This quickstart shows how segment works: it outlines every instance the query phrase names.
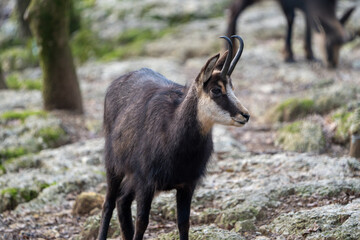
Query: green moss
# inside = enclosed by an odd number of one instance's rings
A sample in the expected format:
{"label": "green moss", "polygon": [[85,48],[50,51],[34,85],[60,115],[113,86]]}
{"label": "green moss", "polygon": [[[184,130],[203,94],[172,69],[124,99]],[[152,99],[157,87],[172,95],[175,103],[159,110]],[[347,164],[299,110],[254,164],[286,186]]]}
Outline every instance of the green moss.
{"label": "green moss", "polygon": [[284,122],[291,121],[304,117],[309,114],[315,112],[315,104],[313,100],[309,99],[305,99],[291,98],[277,105],[269,111],[266,115],[269,122]]}
{"label": "green moss", "polygon": [[38,191],[37,191],[33,189],[23,188],[25,189],[19,189],[21,190],[19,192],[21,197],[25,202],[29,202],[30,201],[38,196]]}
{"label": "green moss", "polygon": [[19,75],[15,73],[14,73],[7,76],[6,81],[8,88],[12,89],[16,89],[16,90],[20,89],[35,90],[41,90],[42,88],[42,80],[40,79],[21,79]]}
{"label": "green moss", "polygon": [[40,191],[41,191],[51,186],[53,186],[57,184],[57,182],[55,181],[51,183],[43,182],[37,182],[37,184],[36,184]]}
{"label": "green moss", "polygon": [[117,45],[121,45],[120,46],[110,51],[102,56],[99,60],[105,61],[109,61],[117,59],[122,59],[145,54],[145,46],[147,42],[155,40],[160,38],[172,32],[172,29],[168,28],[159,31],[155,31],[150,29],[130,29],[125,31],[118,37],[117,41]]}
{"label": "green moss", "polygon": [[0,195],[9,195],[13,198],[15,198],[17,196],[19,189],[17,188],[7,188],[2,190],[1,189]]}
{"label": "green moss", "polygon": [[6,170],[4,166],[1,164],[0,165],[0,176],[4,174],[6,174]]}
{"label": "green moss", "polygon": [[11,210],[15,209],[17,205],[21,203],[30,201],[38,196],[39,192],[37,189],[25,188],[17,188],[11,187],[13,188],[7,188],[0,191],[0,212],[6,211],[7,210]]}
{"label": "green moss", "polygon": [[0,119],[5,120],[19,120],[23,121],[27,118],[31,116],[47,117],[47,113],[45,111],[37,110],[25,110],[23,111],[12,111],[4,112],[4,113],[0,115]]}
{"label": "green moss", "polygon": [[111,40],[100,39],[96,33],[87,29],[83,29],[75,33],[71,42],[72,53],[79,63],[83,63],[91,59],[99,59],[102,61],[108,61],[142,55],[144,54],[144,48],[146,43],[162,37],[172,32],[171,28],[167,28],[157,31],[150,29],[128,29],[121,33],[117,39]]}
{"label": "green moss", "polygon": [[111,51],[111,47],[115,44],[105,40],[100,40],[98,36],[94,32],[84,28],[76,32],[73,37],[71,41],[71,47],[73,55],[79,63],[83,63],[93,58],[98,58]]}
{"label": "green moss", "polygon": [[56,126],[58,127],[46,127],[39,130],[35,135],[37,137],[38,137],[42,138],[45,144],[50,147],[55,147],[60,145],[59,142],[66,134],[64,130],[60,127]]}
{"label": "green moss", "polygon": [[27,150],[25,148],[21,147],[12,147],[14,148],[9,148],[1,150],[0,151],[0,163],[5,159],[9,159],[14,158],[27,154]]}

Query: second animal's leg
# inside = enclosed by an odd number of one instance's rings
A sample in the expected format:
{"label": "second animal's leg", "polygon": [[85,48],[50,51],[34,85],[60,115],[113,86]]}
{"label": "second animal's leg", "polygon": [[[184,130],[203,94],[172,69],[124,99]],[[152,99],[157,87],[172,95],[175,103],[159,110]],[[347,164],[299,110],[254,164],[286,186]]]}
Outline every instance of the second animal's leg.
{"label": "second animal's leg", "polygon": [[288,2],[284,1],[281,1],[281,6],[286,17],[287,23],[288,25],[286,39],[285,41],[284,58],[286,62],[294,62],[294,58],[292,48],[292,38],[293,26],[295,15],[294,7],[288,6]]}
{"label": "second animal's leg", "polygon": [[132,190],[124,189],[122,189],[122,191],[121,195],[117,200],[117,205],[118,217],[121,227],[122,235],[122,239],[125,240],[132,240],[134,235],[134,229],[132,221],[131,205],[133,200],[134,200],[134,194]]}
{"label": "second animal's leg", "polygon": [[[242,11],[246,9],[249,6],[253,4],[256,0],[236,0],[232,2],[228,10],[229,11],[228,15],[227,26],[226,35],[229,37],[236,34],[236,32],[237,20]],[[237,43],[233,41],[233,44],[237,44]]]}
{"label": "second animal's leg", "polygon": [[186,186],[183,188],[181,188],[177,190],[176,201],[177,199],[177,215],[178,227],[180,235],[180,240],[188,240],[188,235],[190,223],[189,224],[190,212],[191,200],[192,198],[195,186]]}
{"label": "second animal's leg", "polygon": [[151,187],[143,186],[142,185],[141,189],[137,189],[136,193],[137,209],[136,225],[135,232],[134,240],[142,240],[147,227],[149,222],[149,217],[151,206],[152,200],[154,196],[154,192]]}
{"label": "second animal's leg", "polygon": [[309,60],[315,60],[312,49],[312,45],[311,40],[312,39],[311,24],[309,17],[309,16],[306,15],[305,18],[306,23],[305,42],[304,46],[305,50],[306,58]]}

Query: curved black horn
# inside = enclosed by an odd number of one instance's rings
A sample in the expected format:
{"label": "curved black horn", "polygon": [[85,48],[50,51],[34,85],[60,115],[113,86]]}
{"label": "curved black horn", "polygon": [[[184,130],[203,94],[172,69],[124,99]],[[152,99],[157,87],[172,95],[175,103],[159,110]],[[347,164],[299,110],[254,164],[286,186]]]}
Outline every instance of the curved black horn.
{"label": "curved black horn", "polygon": [[228,73],[229,77],[231,75],[234,69],[242,54],[244,48],[244,44],[243,40],[240,36],[234,35],[232,36],[231,37],[231,38],[235,38],[239,40],[239,47],[235,56],[231,63]]}
{"label": "curved black horn", "polygon": [[224,77],[227,75],[228,71],[228,70],[230,66],[233,50],[232,42],[229,38],[225,36],[221,36],[220,38],[224,38],[228,43],[228,54],[226,58],[225,62],[221,71],[221,76]]}

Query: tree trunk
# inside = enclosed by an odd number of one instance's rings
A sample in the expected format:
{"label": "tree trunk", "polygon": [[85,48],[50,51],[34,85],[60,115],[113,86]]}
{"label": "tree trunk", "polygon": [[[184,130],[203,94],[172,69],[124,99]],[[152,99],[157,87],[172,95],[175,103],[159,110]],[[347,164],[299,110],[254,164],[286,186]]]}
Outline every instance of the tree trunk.
{"label": "tree trunk", "polygon": [[2,68],[0,63],[0,89],[7,89],[7,87],[3,73]]}
{"label": "tree trunk", "polygon": [[360,158],[360,135],[352,135],[351,139],[350,150],[350,156],[357,158]]}
{"label": "tree trunk", "polygon": [[69,20],[70,0],[32,0],[28,10],[28,16],[30,20],[30,27],[40,49],[39,57],[43,73],[43,92],[44,106],[46,110],[61,109],[79,112],[83,112],[81,94],[69,44]]}
{"label": "tree trunk", "polygon": [[30,3],[30,0],[16,0],[16,12],[18,20],[20,33],[21,36],[27,38],[27,37],[31,37],[31,33],[29,25],[29,23],[25,20],[24,15],[26,10]]}

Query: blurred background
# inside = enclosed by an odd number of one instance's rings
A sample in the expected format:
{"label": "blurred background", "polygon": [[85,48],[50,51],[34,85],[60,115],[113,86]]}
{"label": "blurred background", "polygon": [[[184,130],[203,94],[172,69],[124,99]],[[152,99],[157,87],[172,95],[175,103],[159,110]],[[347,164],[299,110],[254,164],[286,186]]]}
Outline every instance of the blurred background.
{"label": "blurred background", "polygon": [[[218,37],[225,34],[231,0],[186,0],[182,1],[148,0],[53,0],[0,0],[0,239],[96,239],[100,210],[106,188],[103,162],[102,116],[105,91],[109,83],[124,73],[144,67],[148,67],[181,84],[189,83],[195,78],[209,57],[224,50],[224,41]],[[245,41],[245,50],[232,76],[236,95],[251,114],[251,122],[243,128],[216,126],[214,130],[215,152],[206,178],[200,185],[193,202],[192,215],[192,236],[201,239],[324,239],[360,239],[360,178],[359,148],[360,144],[360,41],[359,37],[341,47],[338,67],[330,70],[322,60],[320,34],[314,33],[312,41],[316,61],[308,61],[303,50],[305,20],[303,12],[296,11],[292,44],[296,63],[284,63],[283,54],[287,24],[278,2],[265,0],[246,9],[237,20],[237,32]],[[176,239],[174,192],[161,195],[154,201],[150,225],[145,239]],[[345,27],[355,33],[360,27],[360,0],[339,0],[336,9],[337,17],[350,7],[357,6]],[[115,212],[110,235],[114,238],[120,236]]]}

